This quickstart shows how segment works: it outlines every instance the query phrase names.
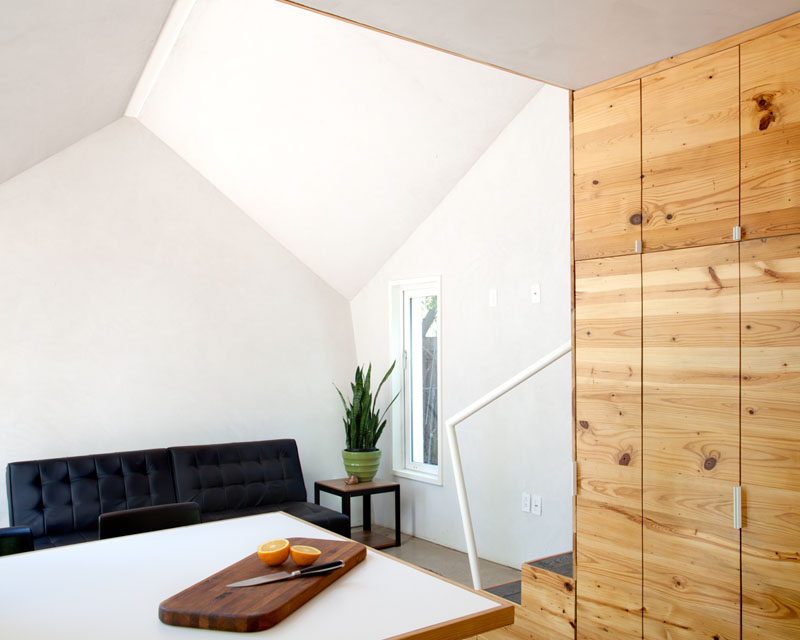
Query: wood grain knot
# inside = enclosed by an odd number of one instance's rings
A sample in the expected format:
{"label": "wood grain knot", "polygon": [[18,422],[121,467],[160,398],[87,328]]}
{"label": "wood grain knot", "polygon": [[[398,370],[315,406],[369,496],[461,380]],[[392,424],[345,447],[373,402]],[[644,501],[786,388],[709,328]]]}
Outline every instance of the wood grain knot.
{"label": "wood grain knot", "polygon": [[564,586],[565,588],[568,592],[572,592],[573,591],[573,587],[571,583],[567,582],[564,582]]}
{"label": "wood grain knot", "polygon": [[629,465],[631,458],[630,454],[626,452],[626,453],[622,454],[619,459],[618,464],[622,466],[626,466]]}
{"label": "wood grain knot", "polygon": [[592,182],[593,185],[598,185],[599,183],[600,182],[596,179],[595,178]]}
{"label": "wood grain knot", "polygon": [[712,266],[709,266],[708,269],[709,274],[712,279],[717,286],[719,288],[723,288],[723,285],[720,279]]}
{"label": "wood grain knot", "polygon": [[666,220],[672,220],[673,218],[673,214],[668,214],[664,217],[666,217]]}
{"label": "wood grain knot", "polygon": [[748,414],[750,415],[754,415],[755,414],[755,410],[753,408],[749,408],[748,410]]}
{"label": "wood grain knot", "polygon": [[765,111],[771,108],[775,93],[762,93],[755,95],[752,99],[756,104],[758,111]]}
{"label": "wood grain knot", "polygon": [[579,423],[579,424],[583,429],[587,429],[589,428],[589,424],[588,421],[584,420],[580,420]]}
{"label": "wood grain knot", "polygon": [[714,457],[709,457],[705,459],[703,466],[705,470],[710,470],[714,469],[717,463],[717,459]]}
{"label": "wood grain knot", "polygon": [[641,213],[638,213],[631,215],[629,219],[632,225],[641,225],[642,223],[642,215]]}
{"label": "wood grain knot", "polygon": [[766,130],[773,121],[774,123],[776,119],[774,113],[770,111],[762,117],[759,123],[759,130],[762,131]]}

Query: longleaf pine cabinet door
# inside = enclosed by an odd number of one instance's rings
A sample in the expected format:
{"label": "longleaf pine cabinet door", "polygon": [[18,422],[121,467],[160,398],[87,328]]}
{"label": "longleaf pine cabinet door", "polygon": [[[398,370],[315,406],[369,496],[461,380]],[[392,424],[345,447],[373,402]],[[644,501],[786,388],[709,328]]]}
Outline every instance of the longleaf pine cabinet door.
{"label": "longleaf pine cabinet door", "polygon": [[741,333],[742,339],[741,426],[742,432],[741,475],[745,506],[742,539],[743,640],[787,640],[800,638],[800,235],[742,242],[741,247]]}
{"label": "longleaf pine cabinet door", "polygon": [[641,239],[640,80],[635,81],[582,98],[575,98],[573,106],[573,132],[575,256],[576,260],[636,253],[636,241]]}
{"label": "longleaf pine cabinet door", "polygon": [[641,638],[641,355],[641,255],[632,255],[576,263],[576,444],[579,468],[579,483],[576,520],[577,525],[576,566],[578,637],[584,639],[614,638],[620,640]]}
{"label": "longleaf pine cabinet door", "polygon": [[642,78],[642,164],[643,242],[646,250],[651,251],[714,244],[732,240],[731,229],[739,224],[739,50],[734,48]]}
{"label": "longleaf pine cabinet door", "polygon": [[741,45],[741,223],[744,238],[756,238],[800,232],[800,24]]}
{"label": "longleaf pine cabinet door", "polygon": [[740,532],[733,527],[733,487],[739,484],[739,280],[738,243],[642,255],[643,269],[643,576],[644,638],[679,640],[711,639],[738,640],[740,627]]}

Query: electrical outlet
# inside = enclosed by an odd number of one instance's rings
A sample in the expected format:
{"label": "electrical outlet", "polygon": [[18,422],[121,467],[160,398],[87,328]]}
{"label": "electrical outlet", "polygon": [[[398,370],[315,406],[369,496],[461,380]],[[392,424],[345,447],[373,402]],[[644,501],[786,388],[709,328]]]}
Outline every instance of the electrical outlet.
{"label": "electrical outlet", "polygon": [[533,515],[540,516],[542,515],[542,500],[541,496],[537,495],[532,495],[534,496],[529,496],[530,500],[530,510]]}
{"label": "electrical outlet", "polygon": [[522,498],[521,507],[523,512],[531,512],[531,495],[526,492],[522,492]]}

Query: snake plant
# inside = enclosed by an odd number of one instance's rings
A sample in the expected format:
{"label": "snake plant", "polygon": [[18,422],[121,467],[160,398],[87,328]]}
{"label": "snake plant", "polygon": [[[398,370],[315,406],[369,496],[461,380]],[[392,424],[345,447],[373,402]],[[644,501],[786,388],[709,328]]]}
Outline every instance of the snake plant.
{"label": "snake plant", "polygon": [[340,389],[336,387],[345,410],[344,423],[346,439],[346,449],[351,450],[374,450],[386,424],[385,416],[391,406],[400,394],[395,395],[381,414],[377,409],[377,401],[382,387],[391,374],[395,366],[394,361],[382,379],[373,395],[370,387],[371,383],[371,363],[364,376],[363,367],[357,367],[354,380],[351,384],[352,398],[348,405]]}

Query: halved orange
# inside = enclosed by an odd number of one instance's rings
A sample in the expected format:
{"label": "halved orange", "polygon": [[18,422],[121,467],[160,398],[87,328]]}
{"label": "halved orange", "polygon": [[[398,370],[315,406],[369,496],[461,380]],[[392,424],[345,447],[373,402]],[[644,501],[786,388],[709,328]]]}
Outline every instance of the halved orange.
{"label": "halved orange", "polygon": [[305,566],[313,564],[321,555],[321,551],[314,547],[303,545],[294,545],[290,547],[291,558],[298,566]]}
{"label": "halved orange", "polygon": [[281,564],[288,558],[290,546],[288,539],[276,539],[264,543],[259,546],[257,551],[259,559],[267,565],[274,566]]}

